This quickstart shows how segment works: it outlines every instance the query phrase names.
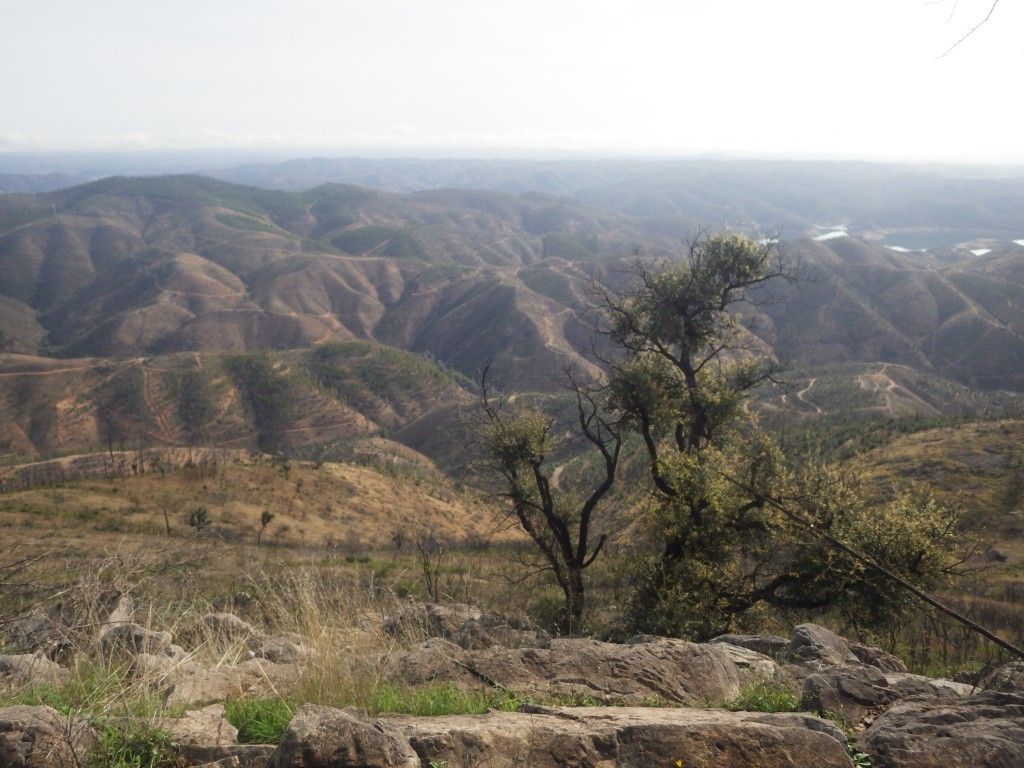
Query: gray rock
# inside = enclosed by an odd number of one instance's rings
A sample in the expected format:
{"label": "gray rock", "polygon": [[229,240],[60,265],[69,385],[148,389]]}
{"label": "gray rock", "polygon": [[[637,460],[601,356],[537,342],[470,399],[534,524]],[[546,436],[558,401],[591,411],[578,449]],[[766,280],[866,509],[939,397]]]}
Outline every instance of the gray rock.
{"label": "gray rock", "polygon": [[759,768],[850,768],[844,737],[835,726],[808,715],[788,714],[777,715],[680,708],[603,708],[535,709],[531,712],[490,712],[482,716],[461,716],[430,718],[392,718],[418,753],[422,765],[438,764],[451,768],[507,768],[514,765],[535,768],[669,768],[681,762],[686,768],[725,768],[755,766]]}
{"label": "gray rock", "polygon": [[724,643],[748,649],[772,658],[788,649],[790,641],[784,637],[769,635],[724,634],[712,639],[710,643]]}
{"label": "gray rock", "polygon": [[158,655],[166,655],[171,652],[172,638],[170,632],[149,630],[137,624],[130,623],[116,625],[103,631],[99,641],[101,652],[105,658],[115,658],[124,657],[133,658],[143,653]]}
{"label": "gray rock", "polygon": [[299,676],[297,665],[279,664],[264,660],[252,659],[237,665],[217,667],[212,669],[201,669],[191,674],[187,674],[174,681],[167,699],[168,705],[199,706],[249,696],[281,695],[292,689]]}
{"label": "gray rock", "polygon": [[60,685],[67,682],[71,676],[70,671],[51,661],[41,653],[34,654],[22,654],[0,655],[0,688],[12,688],[30,685]]}
{"label": "gray rock", "polygon": [[268,636],[262,638],[253,650],[254,657],[264,659],[276,663],[295,663],[301,661],[309,656],[308,640],[303,636],[296,634],[287,634]]}
{"label": "gray rock", "polygon": [[814,624],[802,624],[794,628],[785,655],[788,660],[796,664],[801,664],[813,669],[823,669],[831,667],[860,663],[875,667],[886,672],[905,672],[906,668],[902,661],[882,649],[857,643],[853,643],[828,629]]}
{"label": "gray rock", "polygon": [[391,678],[413,685],[443,680],[470,687],[485,687],[498,684],[524,695],[589,697],[606,703],[637,704],[652,699],[695,706],[734,698],[749,683],[773,678],[777,670],[776,662],[754,651],[726,644],[698,644],[663,638],[654,641],[616,644],[584,639],[554,639],[546,648],[493,648],[469,651],[437,637],[396,658],[390,670]]}
{"label": "gray rock", "polygon": [[222,612],[203,615],[201,621],[207,632],[215,638],[222,641],[248,643],[253,639],[260,638],[262,633],[246,621],[231,613]]}
{"label": "gray rock", "polygon": [[237,729],[225,719],[225,710],[223,704],[214,704],[201,709],[189,711],[177,718],[162,718],[155,722],[155,727],[170,734],[177,745],[184,746],[212,747],[237,744]]}
{"label": "gray rock", "polygon": [[365,714],[355,710],[340,710],[306,704],[296,712],[285,733],[281,743],[269,761],[268,768],[408,768],[422,768],[418,755],[398,730],[385,721],[368,719]]}
{"label": "gray rock", "polygon": [[18,706],[0,708],[0,765],[4,768],[81,768],[98,742],[94,732],[83,718],[64,716],[48,706]]}
{"label": "gray rock", "polygon": [[899,692],[890,686],[884,674],[877,668],[861,664],[848,664],[811,673],[805,680],[801,698],[801,708],[809,711],[842,717],[849,728],[860,724],[865,717],[873,715],[900,698]]}
{"label": "gray rock", "polygon": [[1024,765],[1024,695],[990,691],[966,697],[935,701],[908,700],[897,703],[877,718],[860,739],[861,748],[870,755],[874,768],[1019,768]]}
{"label": "gray rock", "polygon": [[384,622],[384,630],[390,635],[407,639],[442,638],[467,649],[483,649],[498,645],[510,648],[545,647],[550,639],[548,635],[531,627],[528,621],[491,611],[484,612],[472,606],[458,603],[416,603],[404,607]]}
{"label": "gray rock", "polygon": [[978,688],[1006,692],[1024,693],[1024,661],[1019,660],[1006,663],[981,678],[978,682]]}
{"label": "gray rock", "polygon": [[197,765],[208,766],[212,765],[242,768],[266,768],[270,759],[277,747],[276,745],[237,744],[233,745],[202,746],[188,745],[179,747],[179,754],[191,765]]}

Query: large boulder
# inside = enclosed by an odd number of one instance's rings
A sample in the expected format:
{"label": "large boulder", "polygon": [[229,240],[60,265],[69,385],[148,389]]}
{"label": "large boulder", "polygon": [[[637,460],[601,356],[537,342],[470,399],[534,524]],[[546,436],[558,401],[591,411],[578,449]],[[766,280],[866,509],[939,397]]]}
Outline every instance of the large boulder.
{"label": "large boulder", "polygon": [[212,747],[237,744],[238,730],[226,720],[224,704],[214,704],[201,709],[188,711],[178,718],[161,718],[154,723],[155,727],[171,735],[173,742],[181,747]]}
{"label": "large boulder", "polygon": [[35,654],[22,654],[0,655],[0,688],[11,688],[35,685],[45,685],[56,686],[67,682],[71,676],[70,671],[50,660],[40,652]]}
{"label": "large boulder", "polygon": [[1001,665],[986,675],[982,676],[978,683],[978,688],[1006,692],[1024,693],[1024,661],[1018,660]]}
{"label": "large boulder", "polygon": [[208,768],[215,765],[219,768],[266,768],[271,757],[276,749],[276,745],[248,744],[223,744],[225,745],[204,746],[192,745],[179,748],[180,755],[190,764]]}
{"label": "large boulder", "polygon": [[120,590],[110,589],[99,593],[78,591],[72,593],[60,600],[42,602],[5,625],[6,642],[10,649],[26,652],[41,652],[51,659],[65,658],[71,654],[75,648],[90,644],[94,638],[83,636],[83,628],[93,628],[98,626],[104,629],[126,621],[133,608],[131,598]]}
{"label": "large boulder", "polygon": [[0,765],[4,768],[79,768],[86,763],[89,754],[98,743],[96,735],[84,719],[62,715],[48,706],[18,706],[0,708]]}
{"label": "large boulder", "polygon": [[617,644],[585,639],[554,639],[546,648],[494,648],[469,651],[437,637],[396,658],[389,673],[392,678],[413,685],[440,680],[455,682],[472,688],[499,685],[525,695],[591,698],[606,703],[639,704],[652,699],[689,705],[716,703],[735,697],[748,684],[774,678],[778,668],[771,659],[747,649],[725,644],[699,644],[664,638]]}
{"label": "large boulder", "polygon": [[790,642],[787,638],[770,635],[723,634],[712,639],[710,643],[723,643],[748,649],[772,658],[788,650]]}
{"label": "large boulder", "polygon": [[825,628],[814,624],[802,624],[794,628],[785,655],[790,662],[812,669],[821,669],[859,663],[875,667],[885,672],[906,672],[906,667],[901,660],[880,648],[852,642]]}
{"label": "large boulder", "polygon": [[200,706],[224,701],[234,698],[281,695],[292,689],[299,676],[299,670],[296,665],[275,663],[258,659],[251,659],[240,664],[199,670],[184,676],[173,682],[167,700],[168,705]]}
{"label": "large boulder", "polygon": [[307,705],[297,712],[267,768],[420,768],[427,765],[442,765],[446,768],[507,768],[514,765],[535,768],[643,768],[684,765],[688,768],[725,768],[753,766],[760,768],[850,768],[844,735],[833,725],[812,716],[796,714],[766,714],[674,708],[589,708],[551,709],[536,707],[520,712],[490,712],[481,716],[400,717],[372,720],[360,712]]}
{"label": "large boulder", "polygon": [[808,711],[841,716],[848,726],[855,728],[865,723],[894,702],[911,696],[930,699],[951,699],[972,693],[972,686],[943,679],[934,679],[908,673],[884,673],[876,667],[858,663],[831,668],[810,674],[804,681],[801,703],[802,708]]}
{"label": "large boulder", "polygon": [[268,768],[421,768],[420,759],[402,734],[388,723],[380,720],[372,721],[357,710],[341,710],[306,704],[296,712],[285,733],[281,743],[269,761]]}
{"label": "large boulder", "polygon": [[505,768],[509,766],[529,766],[533,768],[650,768],[682,765],[688,768],[723,768],[755,766],[761,768],[851,768],[843,735],[835,726],[807,715],[778,715],[678,708],[602,708],[536,709],[532,712],[490,712],[485,715],[430,718],[396,718],[391,721],[400,726],[424,765],[443,765],[447,768]]}
{"label": "large boulder", "polygon": [[947,700],[908,700],[897,703],[877,718],[860,739],[861,748],[872,758],[874,768],[1019,768],[1024,765],[1024,695],[990,691],[970,696]]}

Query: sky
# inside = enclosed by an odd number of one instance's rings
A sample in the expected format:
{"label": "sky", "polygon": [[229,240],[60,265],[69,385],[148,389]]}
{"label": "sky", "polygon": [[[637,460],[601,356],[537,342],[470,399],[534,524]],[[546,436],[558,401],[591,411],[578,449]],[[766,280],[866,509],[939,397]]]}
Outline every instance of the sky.
{"label": "sky", "polygon": [[366,0],[0,0],[0,152],[230,149],[373,154],[435,153],[501,155],[513,150],[549,154],[806,156],[963,162],[1024,162],[1024,104],[1019,85],[1024,69],[1024,0],[1001,0],[990,21],[948,55],[940,55],[988,12],[991,0]]}

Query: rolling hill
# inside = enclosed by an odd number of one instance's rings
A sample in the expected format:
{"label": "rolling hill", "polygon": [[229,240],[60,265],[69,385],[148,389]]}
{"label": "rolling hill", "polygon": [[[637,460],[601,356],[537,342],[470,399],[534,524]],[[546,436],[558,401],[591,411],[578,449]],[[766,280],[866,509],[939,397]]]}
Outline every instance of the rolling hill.
{"label": "rolling hill", "polygon": [[[556,392],[564,365],[598,370],[589,354],[592,332],[582,316],[588,280],[598,270],[614,281],[636,249],[652,259],[681,248],[653,219],[602,211],[545,195],[447,189],[398,194],[336,184],[295,192],[244,187],[200,176],[111,178],[42,195],[0,195],[0,392],[4,405],[1,451],[7,464],[127,442],[172,445],[199,442],[297,452],[390,432],[435,456],[448,455],[435,436],[439,425],[452,423],[452,409],[470,397],[468,384],[491,359],[496,380],[509,389]],[[981,390],[1024,390],[1024,245],[994,237],[935,252],[888,248],[838,231],[826,238],[800,238],[782,243],[784,257],[798,267],[799,281],[775,286],[738,311],[780,362],[798,370],[833,366],[790,394],[768,393],[765,406],[807,418],[830,397],[849,412],[930,417],[982,412],[988,401],[953,392],[954,383]],[[275,414],[270,405],[286,391],[294,410]],[[190,412],[181,392],[210,400]],[[406,385],[423,379],[426,391],[410,391]],[[358,360],[378,360],[371,372]]]}

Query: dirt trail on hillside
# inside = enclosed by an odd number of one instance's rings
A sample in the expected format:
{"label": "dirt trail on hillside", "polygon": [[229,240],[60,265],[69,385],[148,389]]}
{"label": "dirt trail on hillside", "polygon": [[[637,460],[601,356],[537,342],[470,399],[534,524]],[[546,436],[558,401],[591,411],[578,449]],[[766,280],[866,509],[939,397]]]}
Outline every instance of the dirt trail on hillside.
{"label": "dirt trail on hillside", "polygon": [[796,393],[795,397],[802,402],[810,407],[812,407],[817,414],[823,413],[822,409],[817,405],[805,397],[805,393],[809,391],[813,387],[817,380],[817,377],[812,377],[806,387]]}

